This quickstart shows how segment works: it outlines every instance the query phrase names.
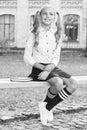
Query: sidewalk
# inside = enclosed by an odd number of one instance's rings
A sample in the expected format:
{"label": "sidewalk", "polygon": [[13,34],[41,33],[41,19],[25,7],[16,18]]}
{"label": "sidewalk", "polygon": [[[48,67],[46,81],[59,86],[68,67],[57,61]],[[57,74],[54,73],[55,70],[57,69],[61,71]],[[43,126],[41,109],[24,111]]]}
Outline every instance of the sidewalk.
{"label": "sidewalk", "polygon": [[54,112],[54,121],[49,124],[51,124],[53,125],[49,127],[45,127],[41,124],[39,116],[38,103],[44,99],[47,89],[47,88],[45,85],[44,88],[40,87],[30,88],[25,88],[17,89],[19,88],[13,89],[0,89],[0,116],[12,116],[15,118],[5,121],[0,121],[0,130],[87,130],[87,87],[81,87],[69,98],[65,101],[58,105],[57,106]]}
{"label": "sidewalk", "polygon": [[[38,103],[43,100],[45,96],[47,91],[47,86],[41,87],[19,88],[14,89],[16,88],[10,89],[12,88],[4,89],[0,89],[0,117],[5,116],[12,116],[15,118],[5,121],[0,120],[0,130],[87,130],[87,87],[85,84],[84,87],[80,85],[76,92],[67,100],[62,102],[61,104],[57,105],[56,109],[54,111],[54,116],[55,120],[51,123],[53,125],[49,127],[42,126],[39,116]],[[23,56],[22,54],[10,55],[11,54],[7,55],[0,56],[0,67],[1,69],[0,78],[4,77],[20,76],[24,76],[28,75],[30,71],[30,67],[26,67],[23,61]],[[61,55],[60,67],[64,70],[72,74],[73,75],[87,75],[87,57],[83,57],[82,55],[70,55],[64,54],[66,55]]]}

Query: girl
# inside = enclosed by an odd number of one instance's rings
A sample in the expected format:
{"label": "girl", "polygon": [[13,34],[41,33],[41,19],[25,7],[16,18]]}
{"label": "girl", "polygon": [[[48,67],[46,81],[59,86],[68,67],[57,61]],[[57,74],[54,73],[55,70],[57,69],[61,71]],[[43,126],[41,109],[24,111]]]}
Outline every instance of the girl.
{"label": "girl", "polygon": [[45,7],[41,9],[41,11],[36,13],[36,15],[32,18],[34,19],[33,28],[29,35],[29,38],[26,46],[24,56],[25,63],[32,66],[32,72],[29,76],[33,78],[34,81],[46,81],[48,82],[50,86],[47,92],[47,94],[45,99],[43,102],[39,103],[40,117],[41,121],[43,125],[47,125],[47,122],[53,120],[53,114],[52,109],[59,103],[70,96],[75,90],[77,85],[75,79],[70,75],[61,70],[57,67],[59,62],[60,57],[60,53],[62,44],[61,39],[61,33],[60,20],[59,13],[55,13],[55,11],[50,7]]}

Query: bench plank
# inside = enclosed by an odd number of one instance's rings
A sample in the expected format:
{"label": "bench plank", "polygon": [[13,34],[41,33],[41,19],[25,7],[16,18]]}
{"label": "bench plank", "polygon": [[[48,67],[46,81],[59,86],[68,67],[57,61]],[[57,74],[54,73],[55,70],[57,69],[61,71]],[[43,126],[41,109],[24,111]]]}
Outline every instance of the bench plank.
{"label": "bench plank", "polygon": [[[38,81],[40,82],[34,81],[27,81],[25,77],[25,81],[24,79],[17,81],[19,80],[15,81],[17,80],[11,81],[11,79],[9,78],[3,78],[1,79],[0,80],[0,88],[19,88],[32,87],[41,87],[48,86],[49,88],[49,84],[46,82],[44,82],[40,81],[42,82]],[[78,84],[87,84],[87,76],[73,76],[73,78],[75,78]]]}

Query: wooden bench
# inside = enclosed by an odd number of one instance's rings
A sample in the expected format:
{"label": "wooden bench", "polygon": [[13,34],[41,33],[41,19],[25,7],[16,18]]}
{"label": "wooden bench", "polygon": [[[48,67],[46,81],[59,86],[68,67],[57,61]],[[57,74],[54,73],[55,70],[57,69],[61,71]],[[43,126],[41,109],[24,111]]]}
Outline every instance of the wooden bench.
{"label": "wooden bench", "polygon": [[[25,77],[23,77],[25,78],[21,77],[17,79],[16,77],[12,78],[1,78],[0,81],[0,88],[18,88],[31,87],[39,87],[48,86],[50,85],[46,82],[40,82],[32,81],[30,80],[29,82],[29,79]],[[87,76],[73,76],[77,81],[78,84],[87,84]]]}

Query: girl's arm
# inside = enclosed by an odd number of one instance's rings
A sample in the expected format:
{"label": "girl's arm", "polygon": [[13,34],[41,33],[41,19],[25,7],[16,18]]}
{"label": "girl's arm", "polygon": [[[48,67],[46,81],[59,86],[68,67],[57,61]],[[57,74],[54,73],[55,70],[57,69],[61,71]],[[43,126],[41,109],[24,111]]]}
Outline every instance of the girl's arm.
{"label": "girl's arm", "polygon": [[30,33],[29,36],[29,38],[26,45],[24,53],[24,60],[26,64],[26,65],[30,65],[35,67],[36,68],[40,68],[38,69],[44,70],[44,65],[41,64],[36,62],[34,58],[32,56],[33,52],[33,48],[35,40],[34,34],[32,33]]}
{"label": "girl's arm", "polygon": [[62,39],[60,39],[56,49],[54,52],[53,57],[51,63],[52,63],[56,66],[59,64],[61,51],[62,45]]}
{"label": "girl's arm", "polygon": [[36,62],[34,58],[32,56],[33,51],[34,41],[35,37],[34,39],[34,35],[35,34],[31,33],[29,34],[29,38],[26,45],[24,53],[24,60],[26,64],[26,65],[30,65],[33,66]]}
{"label": "girl's arm", "polygon": [[45,66],[41,64],[36,62],[33,66],[33,67],[38,68],[41,70],[45,70],[44,69]]}
{"label": "girl's arm", "polygon": [[54,62],[55,66],[57,66],[60,60],[60,56],[61,52],[62,43],[58,43],[60,44],[58,45],[56,50],[55,50],[53,55],[52,62],[53,64]]}

